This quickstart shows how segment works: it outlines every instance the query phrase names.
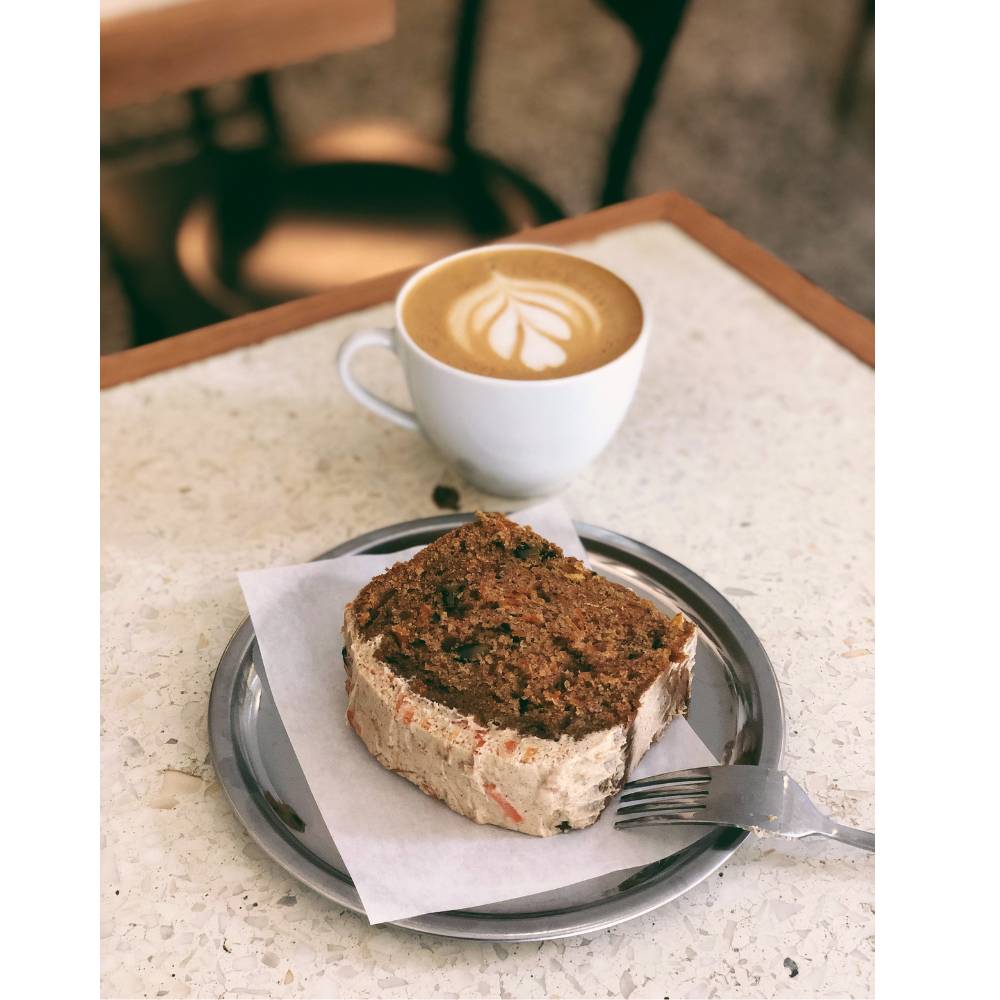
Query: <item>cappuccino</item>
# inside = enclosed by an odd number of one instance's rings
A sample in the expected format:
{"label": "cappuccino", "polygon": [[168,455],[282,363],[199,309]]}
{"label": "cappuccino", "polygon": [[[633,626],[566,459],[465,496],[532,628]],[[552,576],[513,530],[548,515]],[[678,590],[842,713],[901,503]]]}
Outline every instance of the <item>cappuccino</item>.
{"label": "cappuccino", "polygon": [[560,378],[600,368],[628,350],[640,336],[643,323],[642,308],[633,290],[615,275],[596,264],[548,249],[501,248],[460,256],[430,270],[409,291],[401,305],[401,318],[408,334],[421,349],[447,365],[480,375],[504,379],[534,380]]}

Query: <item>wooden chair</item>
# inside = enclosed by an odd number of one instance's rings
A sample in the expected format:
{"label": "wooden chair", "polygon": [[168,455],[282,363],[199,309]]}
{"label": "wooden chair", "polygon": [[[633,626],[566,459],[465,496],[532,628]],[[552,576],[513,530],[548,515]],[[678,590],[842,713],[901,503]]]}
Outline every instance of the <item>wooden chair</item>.
{"label": "wooden chair", "polygon": [[[344,127],[296,147],[285,143],[265,73],[248,81],[246,105],[260,121],[262,140],[250,150],[230,150],[217,141],[217,123],[208,110],[205,91],[191,93],[191,133],[199,153],[184,163],[109,178],[103,188],[102,229],[132,306],[137,342],[141,343],[326,288],[423,261],[563,216],[561,206],[529,177],[472,145],[468,133],[484,0],[465,0],[460,4],[451,80],[449,125],[443,143],[429,143],[399,124]],[[661,73],[688,1],[666,0],[649,4],[627,0],[603,0],[604,6],[629,27],[640,54],[610,145],[598,203],[608,204],[625,198],[630,170]]]}

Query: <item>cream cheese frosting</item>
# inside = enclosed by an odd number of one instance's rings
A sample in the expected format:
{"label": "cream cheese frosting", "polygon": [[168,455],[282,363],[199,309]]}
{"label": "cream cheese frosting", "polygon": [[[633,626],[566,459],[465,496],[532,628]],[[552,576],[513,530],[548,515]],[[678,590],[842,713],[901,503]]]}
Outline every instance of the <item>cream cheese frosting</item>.
{"label": "cream cheese frosting", "polygon": [[673,663],[646,689],[631,727],[619,725],[578,738],[563,735],[557,740],[524,735],[511,729],[487,725],[416,693],[408,682],[377,657],[380,636],[366,641],[359,632],[350,606],[345,613],[344,632],[348,698],[347,721],[378,761],[471,820],[542,837],[591,825],[670,720],[685,711],[689,698],[696,634],[688,642],[683,660]]}

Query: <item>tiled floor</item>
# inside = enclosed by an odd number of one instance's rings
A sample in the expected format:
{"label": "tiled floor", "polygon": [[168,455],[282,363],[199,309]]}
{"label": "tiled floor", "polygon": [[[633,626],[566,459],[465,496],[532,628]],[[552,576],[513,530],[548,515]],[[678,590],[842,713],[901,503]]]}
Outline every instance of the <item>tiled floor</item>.
{"label": "tiled floor", "polygon": [[[860,4],[857,0],[693,0],[648,124],[633,176],[632,195],[674,187],[699,201],[863,313],[874,315],[873,47],[869,38],[861,63],[854,106],[842,120],[833,113],[834,95]],[[625,29],[597,3],[586,0],[494,0],[486,8],[472,135],[479,146],[529,174],[574,214],[593,207],[600,185],[607,140],[633,65],[633,46]],[[274,80],[278,108],[291,135],[306,136],[333,122],[361,115],[403,118],[431,138],[443,130],[456,5],[438,0],[401,0],[395,38],[386,44],[277,71]],[[170,97],[153,104],[104,114],[103,140],[152,134],[184,121],[185,105]],[[128,314],[106,269],[102,269],[102,350],[128,344]],[[234,91],[230,86],[217,89],[220,102]]]}

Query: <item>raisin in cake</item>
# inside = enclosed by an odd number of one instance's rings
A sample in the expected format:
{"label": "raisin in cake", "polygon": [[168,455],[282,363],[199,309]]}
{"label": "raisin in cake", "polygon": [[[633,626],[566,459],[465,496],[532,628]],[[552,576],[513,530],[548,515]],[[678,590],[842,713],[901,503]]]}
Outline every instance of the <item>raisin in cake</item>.
{"label": "raisin in cake", "polygon": [[688,711],[696,627],[680,613],[670,619],[626,588],[602,578],[540,536],[496,514],[478,514],[477,519],[442,536],[411,559],[397,564],[370,582],[346,608],[344,627],[349,723],[377,760],[470,819],[541,836],[591,825],[670,720]]}

